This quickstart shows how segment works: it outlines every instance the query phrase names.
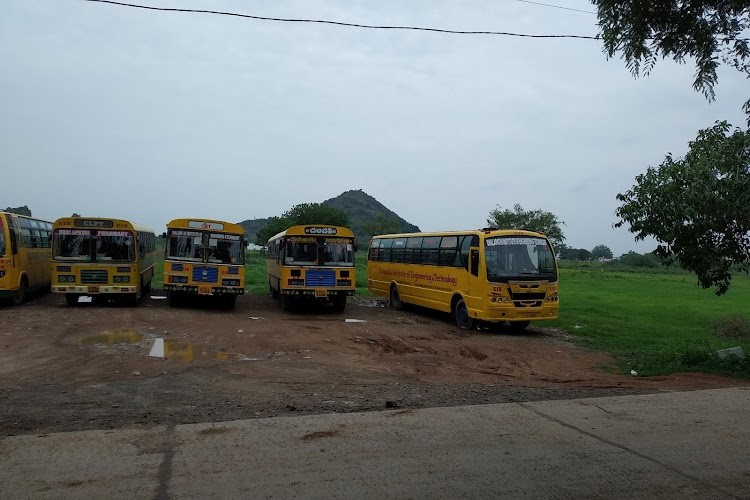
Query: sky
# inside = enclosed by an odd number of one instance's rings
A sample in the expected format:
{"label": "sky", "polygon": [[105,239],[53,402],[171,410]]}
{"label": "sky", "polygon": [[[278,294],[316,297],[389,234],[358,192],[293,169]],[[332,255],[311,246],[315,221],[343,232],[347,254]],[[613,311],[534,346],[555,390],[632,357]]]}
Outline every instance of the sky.
{"label": "sky", "polygon": [[[0,208],[28,205],[35,216],[48,220],[71,215],[117,217],[148,225],[160,233],[173,218],[201,217],[232,221],[275,216],[299,203],[321,202],[352,189],[361,189],[424,231],[485,228],[490,210],[521,204],[525,209],[550,211],[559,217],[569,247],[590,249],[604,243],[618,256],[630,250],[646,252],[654,249],[655,241],[636,242],[626,228],[614,229],[617,195],[632,187],[638,174],[661,163],[668,152],[681,157],[699,130],[723,119],[742,126],[741,104],[747,99],[748,81],[732,70],[721,68],[714,103],[692,89],[694,66],[661,59],[648,77],[633,78],[621,58],[606,59],[601,41],[442,34],[422,31],[372,30],[321,24],[275,22],[206,14],[152,11],[77,0],[4,0],[0,28]],[[592,12],[571,11],[515,0],[277,0],[271,3],[240,0],[131,0],[144,5],[230,11],[257,16],[322,19],[352,23],[544,34],[597,35],[595,7],[582,0],[549,0],[551,4]]]}

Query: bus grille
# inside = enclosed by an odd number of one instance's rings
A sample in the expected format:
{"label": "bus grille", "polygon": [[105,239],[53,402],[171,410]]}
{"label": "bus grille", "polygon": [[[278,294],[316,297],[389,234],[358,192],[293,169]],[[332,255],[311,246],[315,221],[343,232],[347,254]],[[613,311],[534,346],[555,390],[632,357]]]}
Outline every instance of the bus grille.
{"label": "bus grille", "polygon": [[81,282],[84,284],[104,284],[108,283],[108,274],[107,270],[81,270]]}
{"label": "bus grille", "polygon": [[305,286],[316,287],[335,287],[336,279],[334,270],[307,270],[305,276]]}
{"label": "bus grille", "polygon": [[192,280],[196,282],[206,282],[213,283],[218,282],[218,276],[219,272],[217,268],[209,267],[194,267],[193,270]]}
{"label": "bus grille", "polygon": [[515,293],[511,292],[511,298],[513,302],[516,307],[541,307],[545,297],[545,293]]}

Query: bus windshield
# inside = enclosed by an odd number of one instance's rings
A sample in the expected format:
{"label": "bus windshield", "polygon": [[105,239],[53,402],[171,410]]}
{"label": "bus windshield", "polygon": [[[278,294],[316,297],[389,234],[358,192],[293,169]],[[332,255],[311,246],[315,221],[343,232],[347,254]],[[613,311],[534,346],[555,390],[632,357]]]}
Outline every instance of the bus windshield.
{"label": "bus windshield", "polygon": [[238,264],[243,263],[244,249],[240,235],[221,233],[207,233],[207,262],[227,264]]}
{"label": "bus windshield", "polygon": [[167,258],[181,260],[198,262],[202,262],[202,233],[197,231],[171,230],[169,233],[167,245]]}
{"label": "bus windshield", "polygon": [[556,271],[552,251],[546,239],[532,236],[511,236],[509,237],[494,237],[485,239],[485,254],[488,280],[492,282],[507,281],[508,278],[556,278]]}
{"label": "bus windshield", "polygon": [[[57,229],[55,233],[54,257],[67,260],[132,262],[135,258],[134,251],[134,238],[132,232],[124,231],[101,230],[97,231],[77,229]],[[96,247],[91,248],[94,242]]]}
{"label": "bus windshield", "polygon": [[167,252],[167,258],[171,259],[196,262],[204,262],[228,264],[244,264],[244,247],[241,235],[224,233],[178,230],[170,230],[168,235]]}
{"label": "bus windshield", "polygon": [[315,237],[289,237],[286,241],[284,263],[288,265],[314,265],[354,267],[353,238]]}

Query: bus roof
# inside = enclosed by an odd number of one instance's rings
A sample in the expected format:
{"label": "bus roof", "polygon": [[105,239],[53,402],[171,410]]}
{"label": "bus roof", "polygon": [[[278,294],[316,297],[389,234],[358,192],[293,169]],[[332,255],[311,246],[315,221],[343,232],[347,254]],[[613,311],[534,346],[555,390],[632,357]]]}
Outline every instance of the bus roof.
{"label": "bus roof", "polygon": [[483,235],[486,237],[509,236],[538,236],[547,237],[542,233],[524,229],[502,229],[488,228],[486,229],[479,229],[459,231],[444,231],[428,232],[400,233],[388,234],[373,236],[372,239],[394,238],[413,237],[448,236],[469,235],[467,234],[478,235]]}
{"label": "bus roof", "polygon": [[74,227],[86,229],[111,229],[109,228],[130,230],[140,232],[154,233],[153,229],[149,227],[128,221],[120,219],[93,217],[67,217],[57,219],[53,224],[53,229],[64,227]]}
{"label": "bus roof", "polygon": [[345,227],[329,225],[315,224],[310,224],[306,225],[298,225],[292,226],[268,239],[269,242],[285,236],[328,236],[353,237],[355,236],[351,229]]}
{"label": "bus roof", "polygon": [[179,219],[174,219],[167,224],[167,229],[173,229],[177,228],[184,229],[207,230],[222,231],[234,234],[245,235],[245,229],[239,224],[219,220],[200,218],[181,218]]}

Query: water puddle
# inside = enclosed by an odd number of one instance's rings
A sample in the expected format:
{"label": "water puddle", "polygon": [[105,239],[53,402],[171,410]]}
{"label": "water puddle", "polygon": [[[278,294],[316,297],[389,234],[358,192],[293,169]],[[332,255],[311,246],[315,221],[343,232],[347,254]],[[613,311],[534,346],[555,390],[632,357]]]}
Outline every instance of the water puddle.
{"label": "water puddle", "polygon": [[143,335],[135,331],[126,329],[120,329],[118,330],[108,331],[102,334],[85,337],[79,340],[78,343],[84,345],[104,345],[127,344],[137,344],[142,340]]}
{"label": "water puddle", "polygon": [[201,360],[210,360],[227,361],[231,357],[228,353],[209,349],[203,346],[166,340],[162,338],[155,338],[149,354],[150,357],[157,357],[189,362]]}

